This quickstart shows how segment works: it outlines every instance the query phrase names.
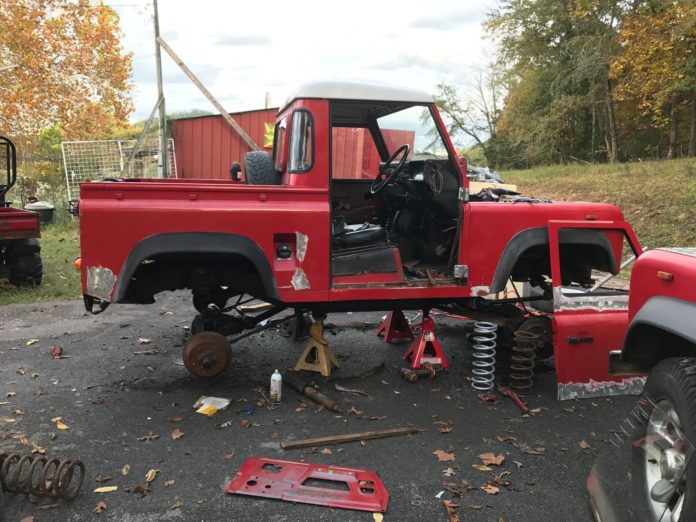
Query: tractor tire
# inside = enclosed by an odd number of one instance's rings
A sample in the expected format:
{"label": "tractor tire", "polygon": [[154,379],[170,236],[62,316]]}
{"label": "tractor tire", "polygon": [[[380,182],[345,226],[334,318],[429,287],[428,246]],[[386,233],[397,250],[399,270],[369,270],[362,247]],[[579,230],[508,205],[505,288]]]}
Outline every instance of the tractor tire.
{"label": "tractor tire", "polygon": [[15,286],[37,286],[41,284],[42,280],[43,270],[42,261],[39,253],[33,253],[20,255],[9,259],[9,282]]}
{"label": "tractor tire", "polygon": [[268,153],[261,151],[252,151],[245,154],[244,161],[244,173],[247,184],[256,185],[280,185],[281,179],[275,168],[272,158]]}
{"label": "tractor tire", "polygon": [[[651,519],[685,522],[694,520],[693,516],[696,511],[696,459],[688,459],[689,455],[683,444],[677,442],[672,445],[660,443],[677,438],[675,428],[679,430],[692,445],[696,445],[696,357],[677,357],[663,360],[652,370],[644,388],[643,397],[656,406],[650,412],[649,418],[636,429],[632,454],[632,479],[637,505],[645,513],[653,515]],[[654,499],[661,491],[665,492],[663,499]]]}

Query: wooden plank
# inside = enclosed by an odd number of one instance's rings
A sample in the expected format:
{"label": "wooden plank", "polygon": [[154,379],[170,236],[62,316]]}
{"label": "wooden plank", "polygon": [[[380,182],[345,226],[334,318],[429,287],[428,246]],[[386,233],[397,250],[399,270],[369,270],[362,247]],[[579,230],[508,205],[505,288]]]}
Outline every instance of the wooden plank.
{"label": "wooden plank", "polygon": [[517,185],[492,182],[485,182],[469,181],[469,187],[470,195],[475,195],[479,194],[482,190],[491,189],[502,189],[510,191],[517,192]]}
{"label": "wooden plank", "polygon": [[184,63],[162,37],[158,36],[156,39],[157,43],[168,53],[173,60],[216,108],[220,113],[222,117],[226,120],[253,151],[260,151],[259,147],[243,129],[240,125],[235,122],[229,114],[218,101],[207,89],[195,75]]}
{"label": "wooden plank", "polygon": [[355,441],[376,439],[400,436],[418,433],[423,430],[411,427],[400,428],[347,434],[335,436],[329,436],[307,439],[294,440],[281,443],[281,449],[294,449],[317,446],[331,445]]}

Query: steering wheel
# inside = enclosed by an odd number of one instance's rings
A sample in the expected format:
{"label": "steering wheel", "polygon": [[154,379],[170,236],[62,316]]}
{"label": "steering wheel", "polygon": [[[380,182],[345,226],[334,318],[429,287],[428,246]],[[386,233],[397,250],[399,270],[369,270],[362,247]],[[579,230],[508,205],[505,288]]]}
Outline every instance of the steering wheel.
{"label": "steering wheel", "polygon": [[[395,151],[379,169],[378,173],[371,185],[370,192],[373,195],[381,191],[402,169],[410,151],[410,147],[408,144],[404,144]],[[400,161],[396,166],[389,174],[385,174],[400,153],[402,155]]]}

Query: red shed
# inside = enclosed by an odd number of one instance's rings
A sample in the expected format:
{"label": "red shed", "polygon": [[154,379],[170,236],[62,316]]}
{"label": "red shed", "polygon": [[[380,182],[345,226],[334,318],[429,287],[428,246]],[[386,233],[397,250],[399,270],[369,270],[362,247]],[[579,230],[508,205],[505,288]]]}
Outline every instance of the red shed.
{"label": "red shed", "polygon": [[[174,139],[178,178],[215,179],[229,179],[229,170],[232,163],[236,161],[243,165],[243,157],[250,149],[246,144],[220,115],[209,115],[197,117],[180,119],[171,122],[171,132]],[[265,124],[275,125],[276,108],[229,114],[260,147],[264,147]],[[271,148],[265,149],[270,152]]]}
{"label": "red shed", "polygon": [[[179,119],[171,122],[171,130],[175,143],[178,178],[211,179],[229,179],[229,167],[235,161],[243,165],[243,157],[250,149],[246,144],[220,115],[209,115],[197,117]],[[334,128],[332,134],[333,149],[332,176],[336,178],[348,179],[373,178],[379,168],[380,158],[371,138],[365,129],[341,128]],[[260,147],[264,146],[264,136],[268,129],[273,130],[277,108],[267,109],[229,114]],[[385,134],[388,145],[408,143],[413,147],[414,135],[413,131],[388,130]],[[268,147],[264,150],[271,152],[272,147]]]}

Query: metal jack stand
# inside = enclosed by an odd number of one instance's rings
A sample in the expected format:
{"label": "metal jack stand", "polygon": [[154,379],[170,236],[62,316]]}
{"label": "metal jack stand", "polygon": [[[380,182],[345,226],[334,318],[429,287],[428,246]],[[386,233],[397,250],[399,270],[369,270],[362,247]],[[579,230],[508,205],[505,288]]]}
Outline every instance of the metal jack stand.
{"label": "metal jack stand", "polygon": [[421,333],[416,337],[402,358],[406,359],[410,357],[410,367],[414,369],[419,368],[424,364],[438,365],[443,369],[447,368],[448,364],[440,345],[435,335],[435,326],[434,322],[429,315],[429,310],[424,309]]}
{"label": "metal jack stand", "polygon": [[389,312],[380,325],[376,333],[376,336],[383,335],[385,343],[389,343],[393,340],[398,339],[404,339],[413,340],[414,336],[409,323],[401,310],[394,310]]}
{"label": "metal jack stand", "polygon": [[324,317],[317,317],[314,321],[310,329],[310,340],[300,358],[294,367],[294,371],[305,370],[321,373],[323,377],[330,377],[332,367],[341,368],[336,358],[324,336]]}

